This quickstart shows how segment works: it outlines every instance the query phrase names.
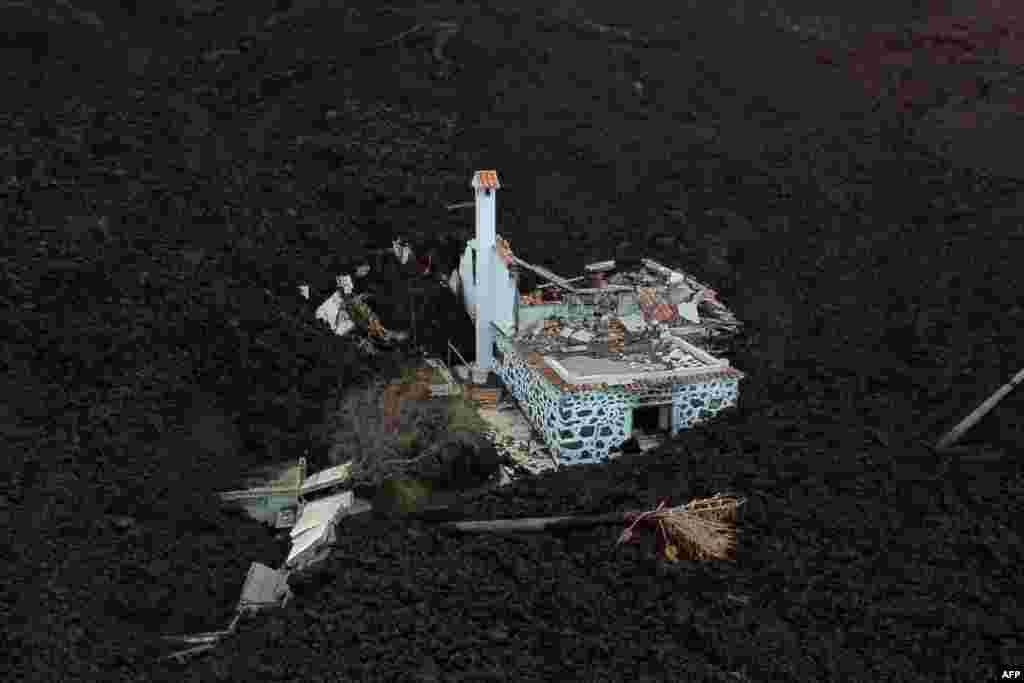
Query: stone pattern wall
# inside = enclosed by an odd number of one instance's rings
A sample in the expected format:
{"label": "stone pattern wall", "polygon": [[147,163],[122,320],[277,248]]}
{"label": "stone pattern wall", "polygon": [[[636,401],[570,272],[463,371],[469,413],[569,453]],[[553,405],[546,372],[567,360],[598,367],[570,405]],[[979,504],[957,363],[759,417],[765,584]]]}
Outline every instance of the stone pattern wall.
{"label": "stone pattern wall", "polygon": [[672,394],[672,435],[697,423],[707,420],[721,410],[737,404],[739,392],[739,378],[717,378],[708,381],[674,385]]}
{"label": "stone pattern wall", "polygon": [[628,414],[632,409],[636,399],[618,390],[564,393],[557,404],[557,413],[553,422],[558,431],[561,443],[558,453],[560,461],[566,464],[593,463],[607,460],[609,451],[627,439],[626,428]]}
{"label": "stone pattern wall", "polygon": [[632,425],[631,410],[639,404],[668,403],[666,392],[670,394],[672,406],[672,435],[709,418],[724,408],[737,405],[739,378],[716,378],[705,381],[645,388],[638,392],[616,387],[586,392],[562,392],[539,373],[531,369],[503,335],[497,334],[497,344],[501,353],[496,365],[497,374],[518,403],[524,407],[530,421],[544,437],[545,444],[554,451],[565,464],[592,463],[606,460],[611,449],[617,447],[631,435],[626,432]]}
{"label": "stone pattern wall", "polygon": [[605,461],[610,450],[626,440],[627,411],[632,409],[636,399],[624,390],[563,393],[539,373],[530,369],[526,362],[502,336],[498,334],[498,346],[502,354],[495,371],[517,402],[524,407],[528,418],[543,436],[546,445],[559,455],[560,460],[567,464]]}

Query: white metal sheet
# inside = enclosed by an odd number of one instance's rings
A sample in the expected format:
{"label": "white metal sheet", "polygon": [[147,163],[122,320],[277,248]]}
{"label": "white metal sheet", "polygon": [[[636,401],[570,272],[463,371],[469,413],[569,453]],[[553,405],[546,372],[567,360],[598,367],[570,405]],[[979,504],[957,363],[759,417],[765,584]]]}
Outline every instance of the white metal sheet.
{"label": "white metal sheet", "polygon": [[252,562],[243,587],[239,605],[243,607],[255,607],[279,604],[287,591],[287,587],[284,576],[277,571],[257,562]]}
{"label": "white metal sheet", "polygon": [[319,525],[330,524],[342,509],[351,506],[353,497],[352,491],[346,491],[341,493],[308,503],[304,505],[297,521],[291,532],[293,538],[305,531]]}
{"label": "white metal sheet", "polygon": [[343,464],[322,470],[313,474],[306,478],[301,487],[301,493],[307,493],[312,492],[325,487],[343,482],[348,479],[351,467],[349,463],[343,463]]}
{"label": "white metal sheet", "polygon": [[336,292],[322,303],[316,312],[316,318],[325,321],[337,335],[344,336],[353,329],[355,325],[349,316],[347,311],[344,307],[344,301],[340,292]]}
{"label": "white metal sheet", "polygon": [[291,565],[294,561],[308,550],[318,544],[326,536],[327,527],[320,525],[305,532],[298,537],[293,539],[293,543],[286,562],[287,565]]}

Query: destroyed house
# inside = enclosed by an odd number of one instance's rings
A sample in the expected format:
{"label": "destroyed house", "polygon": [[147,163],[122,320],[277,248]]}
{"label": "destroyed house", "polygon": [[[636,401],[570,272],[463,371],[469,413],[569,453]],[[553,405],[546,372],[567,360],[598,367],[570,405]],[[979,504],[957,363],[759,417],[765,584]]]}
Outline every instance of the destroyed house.
{"label": "destroyed house", "polygon": [[[476,365],[493,371],[551,450],[565,464],[601,462],[633,435],[649,433],[675,434],[736,404],[742,373],[711,352],[726,347],[741,325],[712,289],[689,276],[647,258],[634,270],[618,269],[614,261],[590,264],[583,276],[568,279],[519,258],[495,230],[496,194],[500,187],[496,171],[478,171],[471,182],[476,194],[476,238],[468,242],[459,266],[450,281],[476,326]],[[519,292],[517,275],[524,269],[535,272],[545,283],[532,292]]]}

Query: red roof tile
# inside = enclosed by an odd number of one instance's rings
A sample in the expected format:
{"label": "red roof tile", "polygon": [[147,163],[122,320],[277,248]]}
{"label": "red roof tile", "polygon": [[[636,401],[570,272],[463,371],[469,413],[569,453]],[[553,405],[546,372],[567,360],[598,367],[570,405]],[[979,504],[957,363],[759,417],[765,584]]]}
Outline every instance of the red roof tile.
{"label": "red roof tile", "polygon": [[652,313],[653,318],[662,322],[667,322],[673,320],[678,317],[678,309],[670,304],[664,303],[659,303],[654,309]]}

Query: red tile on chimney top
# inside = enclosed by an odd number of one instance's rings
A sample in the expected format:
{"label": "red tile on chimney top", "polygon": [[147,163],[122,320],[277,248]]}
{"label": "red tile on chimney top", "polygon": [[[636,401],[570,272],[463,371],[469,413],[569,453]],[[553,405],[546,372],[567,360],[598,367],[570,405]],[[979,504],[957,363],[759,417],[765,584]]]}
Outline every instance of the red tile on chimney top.
{"label": "red tile on chimney top", "polygon": [[493,189],[499,189],[500,185],[499,184],[496,170],[478,170],[475,176],[473,185],[478,188]]}

